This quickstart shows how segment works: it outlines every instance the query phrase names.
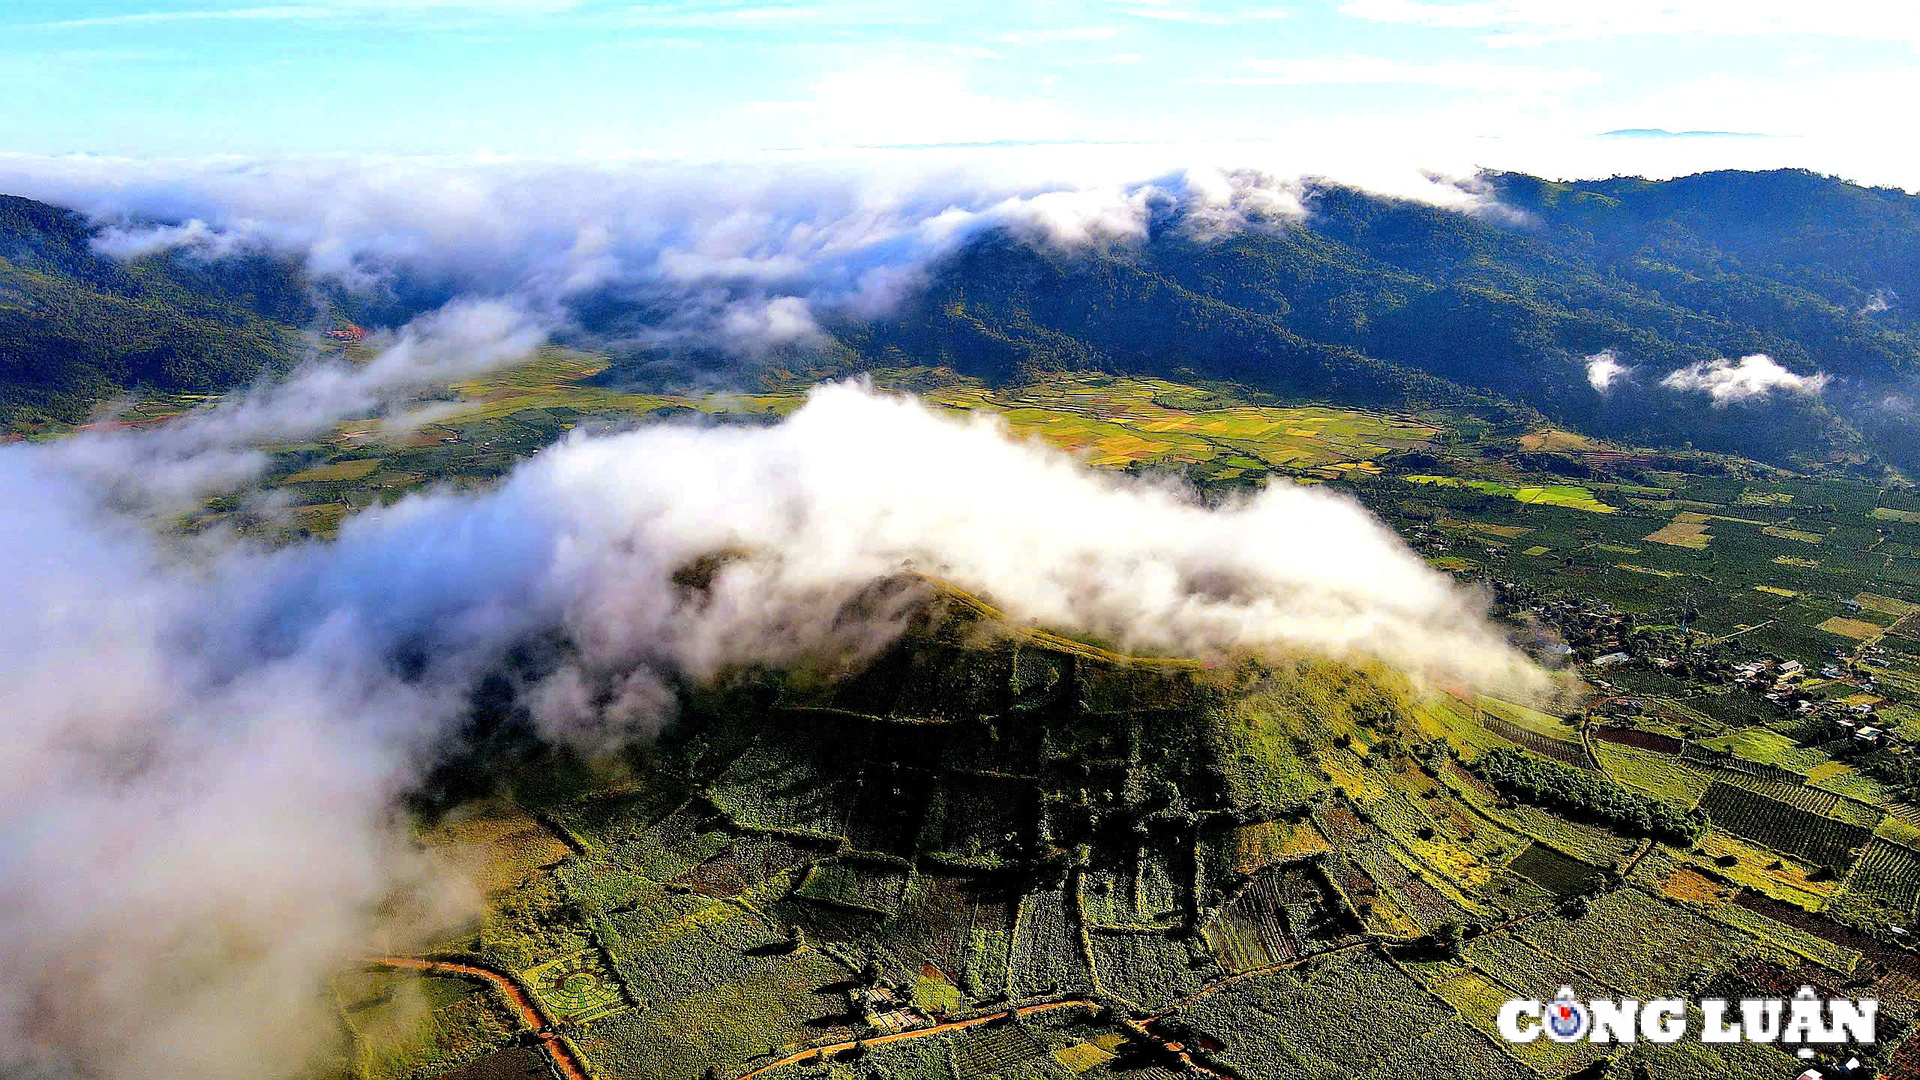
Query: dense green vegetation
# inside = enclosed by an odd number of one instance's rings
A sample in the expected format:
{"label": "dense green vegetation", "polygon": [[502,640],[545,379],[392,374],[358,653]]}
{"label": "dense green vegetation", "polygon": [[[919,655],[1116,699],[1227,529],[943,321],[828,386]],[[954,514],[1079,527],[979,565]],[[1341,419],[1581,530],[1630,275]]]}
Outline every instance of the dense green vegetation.
{"label": "dense green vegetation", "polygon": [[[1486,176],[1489,195],[1507,209],[1471,214],[1324,185],[1308,191],[1306,219],[1258,221],[1224,236],[1194,228],[1170,205],[1144,242],[1073,252],[1051,251],[999,235],[980,240],[938,269],[927,292],[898,317],[839,329],[844,345],[865,364],[933,361],[999,381],[1050,371],[1091,369],[1234,379],[1272,392],[1371,405],[1499,400],[1521,403],[1578,430],[1654,445],[1689,444],[1779,461],[1874,452],[1901,463],[1917,461],[1904,418],[1877,406],[1906,386],[1920,348],[1920,321],[1896,297],[1920,295],[1920,198],[1798,172],[1707,174],[1660,183],[1622,179],[1566,186],[1512,173]],[[1839,375],[1824,401],[1777,396],[1767,403],[1706,408],[1704,396],[1659,389],[1659,377],[1692,363],[1765,352],[1796,372]],[[1588,384],[1584,359],[1606,349],[1642,371],[1602,395]]]}
{"label": "dense green vegetation", "polygon": [[[1905,297],[1920,296],[1920,198],[1800,172],[1708,173],[1659,183],[1623,178],[1567,185],[1511,173],[1482,176],[1487,205],[1476,213],[1412,203],[1327,184],[1309,185],[1304,219],[1256,219],[1226,233],[1189,221],[1176,201],[1158,211],[1146,239],[1063,251],[998,232],[980,237],[932,269],[927,288],[878,318],[827,313],[829,338],[817,347],[785,346],[770,358],[772,369],[820,374],[932,364],[1006,385],[1065,370],[1233,380],[1269,393],[1365,406],[1508,405],[1579,431],[1655,446],[1695,446],[1771,460],[1919,462],[1902,407],[1920,350],[1920,322]],[[72,213],[17,198],[0,203],[0,424],[78,419],[94,401],[132,387],[205,391],[242,382],[289,360],[302,327],[338,317],[394,323],[445,299],[445,286],[398,277],[375,296],[312,280],[296,261],[257,252],[215,258],[159,252],[122,264],[93,251],[94,228]],[[1835,376],[1824,394],[1709,407],[1703,394],[1660,389],[1659,378],[1685,365],[1764,352],[1797,373]],[[598,292],[576,304],[581,344],[619,344],[664,315],[647,304]],[[654,349],[620,345],[615,381],[681,370]],[[1606,350],[1637,372],[1602,394],[1588,384],[1585,359]]]}
{"label": "dense green vegetation", "polygon": [[1512,749],[1500,748],[1474,759],[1468,766],[1475,774],[1498,790],[1573,818],[1594,821],[1631,835],[1653,837],[1669,843],[1683,844],[1691,841],[1706,824],[1703,817],[1637,794],[1600,776]]}
{"label": "dense green vegetation", "polygon": [[29,429],[45,421],[78,422],[101,400],[137,388],[194,392],[223,390],[290,366],[301,350],[299,327],[315,318],[305,273],[296,261],[259,254],[209,260],[159,253],[124,264],[92,250],[95,229],[77,214],[16,197],[0,196],[0,427]]}

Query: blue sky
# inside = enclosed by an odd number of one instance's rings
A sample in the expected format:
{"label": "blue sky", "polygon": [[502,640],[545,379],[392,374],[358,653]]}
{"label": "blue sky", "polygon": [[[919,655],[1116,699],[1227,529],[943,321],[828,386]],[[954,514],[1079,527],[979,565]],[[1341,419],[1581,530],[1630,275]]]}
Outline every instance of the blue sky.
{"label": "blue sky", "polygon": [[1019,141],[1145,142],[1566,136],[1620,128],[1717,129],[1791,136],[1879,131],[1915,99],[1920,16],[1897,4],[1768,0],[1616,0],[1592,7],[1570,0],[1256,0],[1246,4],[1172,0],[1011,4],[797,0],[792,3],[613,3],[596,0],[305,0],[9,0],[0,9],[0,152],[164,156],[346,153],[570,156],[726,154],[758,149]]}

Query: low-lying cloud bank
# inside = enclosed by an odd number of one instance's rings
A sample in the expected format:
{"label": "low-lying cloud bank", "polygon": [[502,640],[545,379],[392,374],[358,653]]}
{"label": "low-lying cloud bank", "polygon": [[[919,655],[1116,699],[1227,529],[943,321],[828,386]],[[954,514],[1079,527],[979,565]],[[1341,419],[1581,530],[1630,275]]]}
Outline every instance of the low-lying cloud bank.
{"label": "low-lying cloud bank", "polygon": [[[670,719],[674,683],[735,666],[876,646],[901,629],[885,614],[848,626],[842,605],[874,582],[911,568],[986,594],[1016,618],[1100,635],[1138,650],[1281,649],[1380,659],[1434,677],[1529,687],[1540,678],[1485,619],[1483,609],[1350,500],[1289,483],[1215,510],[1148,483],[1090,471],[1060,452],[1011,440],[994,421],[938,415],[916,403],[841,384],[816,390],[804,408],[772,429],[660,425],[617,436],[574,437],[529,461],[487,494],[431,493],[349,518],[337,540],[269,551],[218,539],[167,539],[101,502],[110,463],[137,473],[149,434],[0,449],[0,549],[14,554],[0,588],[0,757],[0,1070],[15,1075],[260,1077],[293,1073],[330,1025],[320,992],[327,974],[365,954],[377,934],[402,949],[466,910],[409,852],[394,809],[461,727],[476,683],[517,646],[539,640],[563,659],[522,680],[522,701],[549,736],[594,745],[647,735]],[[223,454],[280,403],[261,397],[231,406],[216,448]],[[672,581],[688,561],[721,550],[741,552],[695,597]],[[403,365],[405,337],[375,367]]]}
{"label": "low-lying cloud bank", "polygon": [[1204,236],[1226,233],[1253,219],[1299,219],[1315,175],[1474,212],[1499,212],[1467,167],[1450,178],[1404,165],[1356,167],[1336,172],[1167,164],[1166,155],[1107,161],[1093,150],[1070,156],[880,155],[826,159],[778,158],[704,163],[568,163],[338,158],[274,161],[158,161],[0,156],[0,189],[79,209],[104,226],[95,250],[122,260],[172,250],[214,259],[260,249],[299,256],[318,278],[374,292],[401,280],[436,296],[500,296],[558,323],[580,306],[606,299],[653,314],[644,336],[746,350],[807,340],[831,311],[883,314],[920,283],[929,264],[984,231],[1000,229],[1046,244],[1073,246],[1137,238],[1178,208],[1187,227]]}
{"label": "low-lying cloud bank", "polygon": [[1804,397],[1818,397],[1831,380],[1827,374],[1802,375],[1789,370],[1767,355],[1753,354],[1741,357],[1736,363],[1723,358],[1699,362],[1672,372],[1662,379],[1660,385],[1671,390],[1705,392],[1715,406],[1767,399],[1776,391]]}

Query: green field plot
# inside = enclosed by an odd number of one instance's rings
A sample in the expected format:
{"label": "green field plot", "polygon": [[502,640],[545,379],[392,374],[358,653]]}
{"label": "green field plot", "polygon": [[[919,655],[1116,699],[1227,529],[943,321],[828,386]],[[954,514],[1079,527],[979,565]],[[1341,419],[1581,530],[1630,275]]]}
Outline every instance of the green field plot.
{"label": "green field plot", "polygon": [[1717,826],[1769,848],[1792,854],[1815,863],[1844,870],[1852,865],[1855,849],[1864,845],[1871,835],[1871,830],[1820,815],[1727,783],[1716,781],[1699,804]]}
{"label": "green field plot", "polygon": [[340,1013],[354,1036],[355,1054],[351,1075],[366,1080],[398,1080],[437,1073],[472,1062],[485,1060],[506,1050],[521,1024],[491,992],[477,981],[370,970],[338,978],[334,987]]}
{"label": "green field plot", "polygon": [[1010,963],[1011,989],[1016,998],[1090,987],[1090,981],[1077,936],[1069,920],[1065,894],[1060,890],[1045,890],[1029,894],[1021,904]]}
{"label": "green field plot", "polygon": [[857,774],[828,771],[788,750],[756,745],[736,760],[715,785],[712,802],[741,825],[754,829],[787,831],[822,836],[843,836],[856,790]]}
{"label": "green field plot", "polygon": [[1666,801],[1686,805],[1697,803],[1714,779],[1707,771],[1687,766],[1675,756],[1624,745],[1596,740],[1593,748],[1605,772],[1619,782]]}
{"label": "green field plot", "polygon": [[1545,919],[1526,924],[1513,932],[1518,938],[1630,995],[1655,996],[1672,986],[1675,972],[1711,969],[1747,948],[1744,936],[1679,906],[1630,886],[1610,892],[1593,901],[1588,914],[1576,920]]}
{"label": "green field plot", "polygon": [[[1329,959],[1303,979],[1282,981],[1261,977],[1245,981],[1235,993],[1215,995],[1193,1012],[1196,1023],[1226,1045],[1219,1055],[1249,1076],[1355,1076],[1380,1067],[1393,1057],[1411,1051],[1452,1019],[1452,1008],[1387,959],[1368,952],[1355,952]],[[1395,1007],[1382,1010],[1377,1002],[1393,1001]]]}
{"label": "green field plot", "polygon": [[954,1040],[951,1050],[953,1069],[964,1079],[993,1076],[1010,1067],[1042,1057],[1048,1053],[1048,1045],[1044,1040],[1017,1023],[1000,1023],[970,1030]]}
{"label": "green field plot", "polygon": [[908,870],[894,864],[852,859],[842,859],[815,865],[796,889],[794,895],[810,900],[891,915],[898,907],[908,876]]}
{"label": "green field plot", "polygon": [[1217,974],[1219,969],[1212,967],[1196,967],[1186,944],[1163,933],[1127,930],[1103,931],[1089,933],[1089,943],[1101,989],[1149,1009],[1159,1009],[1198,990],[1205,976]]}
{"label": "green field plot", "polygon": [[1766,535],[1792,540],[1802,544],[1819,545],[1825,540],[1825,534],[1818,533],[1778,526],[1766,526],[1761,531]]}
{"label": "green field plot", "polygon": [[1861,957],[1858,952],[1735,903],[1714,903],[1709,917],[1741,930],[1763,944],[1772,946],[1782,953],[1776,959],[1791,962],[1794,957],[1803,957],[1833,971],[1849,972]]}
{"label": "green field plot", "polygon": [[845,1006],[817,989],[847,977],[845,968],[812,949],[795,956],[758,959],[728,965],[723,978],[692,981],[680,993],[651,997],[646,1008],[614,1013],[590,1025],[578,1041],[597,1074],[608,1077],[643,1077],[653,1080],[697,1080],[713,1068],[725,1076],[769,1049],[797,1050],[836,1022]]}
{"label": "green field plot", "polygon": [[288,483],[334,483],[358,481],[375,472],[381,466],[381,458],[360,458],[339,461],[307,469],[285,477],[281,482]]}
{"label": "green field plot", "polygon": [[1868,896],[1895,909],[1911,913],[1920,897],[1920,854],[1907,847],[1876,838],[1865,849],[1848,880],[1846,888],[1848,892]]}
{"label": "green field plot", "polygon": [[1603,514],[1614,514],[1618,508],[1600,502],[1589,488],[1569,485],[1515,486],[1493,481],[1465,479],[1455,477],[1427,475],[1409,475],[1401,478],[1410,483],[1478,490],[1486,494],[1508,497],[1524,504],[1562,507]]}
{"label": "green field plot", "polygon": [[1298,957],[1301,948],[1289,925],[1289,907],[1301,913],[1301,918],[1313,918],[1327,907],[1308,877],[1300,874],[1263,874],[1221,911],[1219,918],[1207,928],[1207,936],[1222,967],[1235,971],[1261,968]]}
{"label": "green field plot", "polygon": [[957,775],[945,778],[926,807],[919,848],[952,865],[991,869],[1001,866],[1030,835],[1037,819],[1038,791],[1031,782],[1009,778]]}
{"label": "green field plot", "polygon": [[[1833,813],[1841,801],[1838,796],[1818,788],[1755,777],[1742,776],[1728,772],[1722,772],[1717,775],[1720,780],[1815,814],[1839,816]],[[1873,824],[1858,822],[1851,822],[1855,824]]]}
{"label": "green field plot", "polygon": [[586,950],[567,957],[557,959],[520,973],[520,980],[533,991],[543,1005],[554,1018],[583,1022],[624,1007],[626,1003],[617,979],[607,968],[597,950]]}
{"label": "green field plot", "polygon": [[1816,750],[1801,747],[1792,739],[1770,728],[1752,727],[1728,735],[1702,740],[1700,744],[1710,749],[1725,751],[1747,761],[1803,773],[1829,760],[1825,755]]}
{"label": "green field plot", "polygon": [[1581,892],[1601,874],[1598,868],[1536,842],[1530,845],[1509,863],[1506,869],[1532,881],[1555,895],[1563,896]]}
{"label": "green field plot", "polygon": [[[1403,1049],[1378,1065],[1369,1073],[1359,1074],[1359,1080],[1408,1080],[1412,1078],[1475,1078],[1479,1080],[1528,1080],[1538,1075],[1530,1066],[1514,1059],[1490,1034],[1459,1020],[1442,1024],[1430,1031],[1414,1045]],[[1571,1065],[1588,1055],[1562,1047],[1565,1052],[1558,1064]]]}

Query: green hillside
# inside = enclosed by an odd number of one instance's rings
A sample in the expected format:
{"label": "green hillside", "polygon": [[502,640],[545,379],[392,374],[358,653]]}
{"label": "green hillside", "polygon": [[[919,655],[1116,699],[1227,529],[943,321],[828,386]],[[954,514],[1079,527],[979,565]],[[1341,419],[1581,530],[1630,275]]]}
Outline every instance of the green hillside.
{"label": "green hillside", "polygon": [[314,318],[305,272],[293,261],[254,254],[206,262],[179,255],[152,255],[124,264],[92,250],[96,229],[77,214],[21,198],[0,196],[0,427],[25,430],[46,422],[73,423],[83,420],[99,401],[136,389],[188,392],[220,391],[289,367],[301,349],[298,328]]}
{"label": "green hillside", "polygon": [[[999,234],[980,239],[941,266],[924,296],[899,317],[844,330],[842,338],[871,362],[938,361],[995,380],[1077,368],[1234,379],[1277,392],[1368,405],[1500,398],[1537,409],[1561,425],[1644,444],[1697,446],[1775,461],[1844,459],[1870,453],[1910,466],[1918,459],[1897,396],[1909,389],[1920,348],[1920,323],[1898,297],[1920,295],[1920,198],[1796,172],[1708,174],[1660,183],[1628,179],[1570,186],[1507,173],[1483,178],[1503,209],[1471,214],[1324,185],[1309,192],[1305,221],[1257,221],[1224,237],[1197,237],[1170,207],[1145,241],[1072,254],[1044,250]],[[1776,394],[1768,401],[1709,409],[1704,395],[1659,389],[1659,378],[1689,364],[1763,352],[1797,373],[1835,376],[1822,399]],[[1641,372],[1604,395],[1588,384],[1584,358],[1608,349]]]}

